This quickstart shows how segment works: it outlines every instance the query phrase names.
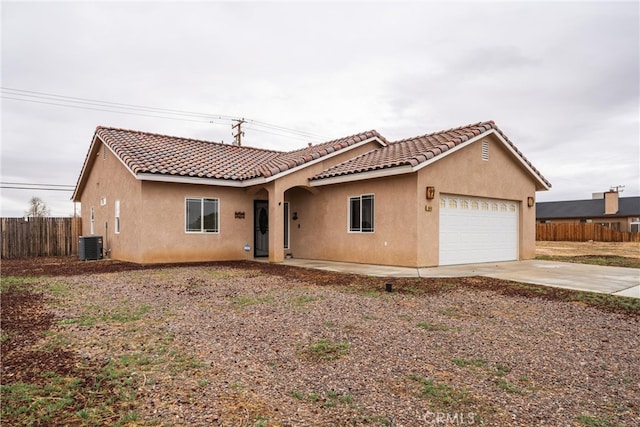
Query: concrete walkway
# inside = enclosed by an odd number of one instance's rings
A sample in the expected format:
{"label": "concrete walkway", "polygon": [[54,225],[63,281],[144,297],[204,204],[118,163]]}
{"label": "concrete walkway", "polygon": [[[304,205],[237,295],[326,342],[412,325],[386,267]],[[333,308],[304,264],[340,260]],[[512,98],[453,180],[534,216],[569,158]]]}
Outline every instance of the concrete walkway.
{"label": "concrete walkway", "polygon": [[412,268],[311,260],[299,259],[287,259],[282,264],[331,271],[358,274],[381,277],[458,277],[483,276],[519,282],[611,294],[615,295],[640,298],[640,269],[602,266],[583,264],[536,260],[532,260],[424,268]]}

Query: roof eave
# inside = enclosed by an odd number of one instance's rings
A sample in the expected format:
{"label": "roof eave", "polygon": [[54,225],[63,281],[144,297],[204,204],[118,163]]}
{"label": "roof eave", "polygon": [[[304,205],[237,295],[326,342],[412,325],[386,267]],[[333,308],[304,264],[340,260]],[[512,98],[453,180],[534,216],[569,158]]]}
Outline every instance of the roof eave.
{"label": "roof eave", "polygon": [[85,174],[87,173],[87,169],[90,159],[92,159],[95,147],[97,146],[96,142],[99,138],[97,134],[97,128],[86,156],[79,176],[73,193],[70,199],[74,202],[80,202],[79,197],[83,190],[86,182]]}
{"label": "roof eave", "polygon": [[540,173],[533,169],[531,165],[527,163],[520,153],[519,154],[509,142],[507,142],[500,132],[495,129],[490,129],[486,134],[494,133],[503,144],[530,174],[536,181],[536,191],[546,191],[550,190],[551,184],[546,182],[543,178]]}
{"label": "roof eave", "polygon": [[344,153],[351,150],[362,146],[374,141],[383,146],[388,145],[382,140],[376,136],[374,136],[354,144],[320,157],[311,161],[302,164],[293,168],[285,170],[276,174],[266,178],[265,182],[267,183],[275,180],[298,171],[329,159],[336,156]]}
{"label": "roof eave", "polygon": [[170,183],[193,184],[199,185],[216,186],[239,188],[250,187],[248,186],[263,184],[267,182],[265,178],[256,178],[242,181],[238,180],[206,178],[186,176],[151,173],[139,173],[134,177],[141,181],[163,182]]}
{"label": "roof eave", "polygon": [[529,164],[514,149],[495,129],[490,129],[436,156],[413,167],[408,165],[396,167],[367,171],[316,179],[310,182],[310,186],[318,186],[357,181],[375,178],[386,177],[415,172],[460,150],[487,136],[492,134],[496,135],[499,140],[525,168],[536,181],[536,191],[545,191],[550,189],[550,185],[547,184],[537,172],[533,170]]}
{"label": "roof eave", "polygon": [[411,165],[405,165],[396,167],[353,173],[322,178],[310,181],[310,186],[315,187],[336,184],[352,182],[371,179],[380,178],[412,173],[416,170]]}

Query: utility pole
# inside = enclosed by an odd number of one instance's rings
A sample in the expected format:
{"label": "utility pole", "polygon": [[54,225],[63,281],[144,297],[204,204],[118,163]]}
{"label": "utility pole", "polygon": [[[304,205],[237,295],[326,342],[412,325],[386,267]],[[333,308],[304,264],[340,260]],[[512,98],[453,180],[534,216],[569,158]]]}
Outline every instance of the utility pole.
{"label": "utility pole", "polygon": [[243,117],[242,119],[238,119],[234,120],[237,124],[232,125],[232,131],[234,130],[233,129],[237,128],[237,133],[232,135],[235,139],[234,145],[241,146],[241,139],[243,135],[244,137],[244,133],[241,129],[241,125],[245,123],[246,122]]}

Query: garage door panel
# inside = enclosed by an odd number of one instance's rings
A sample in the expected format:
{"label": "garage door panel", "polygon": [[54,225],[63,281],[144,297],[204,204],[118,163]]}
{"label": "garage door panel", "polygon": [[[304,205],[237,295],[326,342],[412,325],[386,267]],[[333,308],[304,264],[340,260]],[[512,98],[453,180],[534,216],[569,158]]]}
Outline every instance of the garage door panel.
{"label": "garage door panel", "polygon": [[442,195],[440,209],[440,232],[439,243],[440,265],[447,265],[516,260],[518,256],[518,202],[470,197],[446,195]]}

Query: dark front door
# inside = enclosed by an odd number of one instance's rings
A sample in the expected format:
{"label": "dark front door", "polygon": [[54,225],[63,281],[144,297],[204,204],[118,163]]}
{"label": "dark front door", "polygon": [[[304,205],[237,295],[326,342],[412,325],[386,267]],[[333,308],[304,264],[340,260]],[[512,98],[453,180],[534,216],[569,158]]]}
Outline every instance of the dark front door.
{"label": "dark front door", "polygon": [[268,201],[254,201],[254,257],[265,257],[269,255],[268,224]]}

